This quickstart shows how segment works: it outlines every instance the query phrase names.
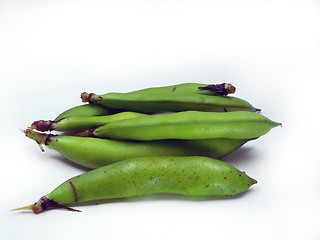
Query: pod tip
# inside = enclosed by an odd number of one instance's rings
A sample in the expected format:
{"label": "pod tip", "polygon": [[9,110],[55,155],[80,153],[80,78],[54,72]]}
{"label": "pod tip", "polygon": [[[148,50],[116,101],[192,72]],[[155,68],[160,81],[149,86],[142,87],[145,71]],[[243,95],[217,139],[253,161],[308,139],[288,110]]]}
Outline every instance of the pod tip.
{"label": "pod tip", "polygon": [[48,198],[44,196],[45,197],[41,197],[40,200],[35,203],[35,204],[22,207],[13,209],[11,211],[30,210],[31,210],[36,214],[38,214],[44,211],[51,209],[64,209],[70,211],[80,212],[82,211],[62,205],[61,205],[51,199]]}
{"label": "pod tip", "polygon": [[14,211],[27,210],[33,210],[33,205],[29,205],[27,206],[21,207],[10,210],[10,211]]}
{"label": "pod tip", "polygon": [[24,134],[25,134],[25,130],[21,128],[19,128],[19,131],[23,133]]}
{"label": "pod tip", "polygon": [[274,126],[277,127],[278,126],[282,127],[282,123],[276,122],[274,122]]}

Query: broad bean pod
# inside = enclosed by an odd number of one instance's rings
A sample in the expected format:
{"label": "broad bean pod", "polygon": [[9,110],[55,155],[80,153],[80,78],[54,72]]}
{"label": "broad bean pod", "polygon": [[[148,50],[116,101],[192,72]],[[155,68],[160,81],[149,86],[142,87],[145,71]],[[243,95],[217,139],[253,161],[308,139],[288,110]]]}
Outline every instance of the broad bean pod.
{"label": "broad bean pod", "polygon": [[259,114],[250,112],[228,112],[224,113],[210,112],[187,111],[177,113],[161,115],[148,115],[137,118],[113,122],[90,131],[91,136],[104,138],[125,139],[145,141],[167,139],[207,139],[218,138],[241,139],[247,139],[260,137],[268,132],[274,127],[281,125],[281,124],[273,121]]}
{"label": "broad bean pod", "polygon": [[101,105],[95,104],[84,104],[74,107],[73,107],[65,111],[55,118],[54,121],[58,121],[66,117],[70,117],[73,116],[77,117],[90,116],[98,116],[114,114],[115,113],[120,111],[117,110],[108,108]]}
{"label": "broad bean pod", "polygon": [[[135,91],[131,93],[147,93],[151,94],[158,93],[171,93],[172,91],[176,94],[203,94],[214,95],[218,93],[213,91],[218,89],[218,92],[224,92],[225,95],[235,92],[235,87],[230,84],[223,84],[215,85],[219,87],[218,88],[214,85],[193,83],[184,83],[186,84],[181,84],[169,86],[148,88]],[[110,108],[105,107],[101,105],[95,104],[83,104],[85,105],[80,105],[67,110],[62,113],[57,117],[53,120],[56,121],[63,119],[61,118],[77,116],[78,117],[97,116],[108,115],[116,113],[121,111]],[[200,90],[203,89],[207,89],[209,85],[209,90]],[[210,86],[214,86],[213,88]]]}
{"label": "broad bean pod", "polygon": [[204,87],[208,86],[204,84],[182,84],[173,86],[158,88],[152,88],[148,90],[138,91],[126,93],[109,93],[102,95],[97,95],[93,93],[89,94],[85,92],[81,93],[82,102],[88,102],[92,104],[100,104],[110,108],[148,113],[165,112],[170,111],[174,112],[191,110],[200,111],[216,112],[235,111],[248,111],[255,112],[261,110],[254,107],[246,101],[239,98],[226,96],[215,96],[209,91],[199,91],[199,87]]}
{"label": "broad bean pod", "polygon": [[90,138],[70,136],[60,136],[41,133],[27,129],[25,132],[26,136],[36,141],[43,150],[41,145],[44,144],[45,146],[58,152],[71,161],[79,165],[89,168],[96,168],[127,159],[141,157],[174,156],[205,156],[219,159],[228,154],[234,151],[252,139],[220,139],[198,140],[191,141],[185,140],[147,141],[149,142],[129,141],[119,141],[106,139]]}
{"label": "broad bean pod", "polygon": [[196,94],[217,95],[226,95],[231,94],[235,92],[236,88],[230,84],[222,83],[224,84],[211,84],[191,83],[185,83],[181,84],[167,86],[157,87],[153,87],[139,90],[130,92],[131,93],[139,93],[160,94],[158,93],[165,94],[172,94],[170,93],[179,94]]}
{"label": "broad bean pod", "polygon": [[63,118],[57,121],[45,120],[41,120],[33,122],[30,128],[36,130],[43,132],[46,131],[61,131],[65,132],[72,131],[81,131],[92,128],[104,125],[114,121],[116,121],[144,116],[145,114],[133,112],[122,112],[120,113],[113,114],[106,116],[95,116],[75,117],[77,116],[67,117]]}
{"label": "broad bean pod", "polygon": [[79,203],[105,199],[124,198],[148,194],[163,193],[170,193],[194,196],[227,196],[239,194],[245,191],[258,181],[251,178],[244,173],[227,163],[209,158],[203,157],[196,156],[192,157],[166,157],[138,158],[130,159],[119,162],[96,169],[70,179],[66,181],[32,205],[14,210],[24,210],[28,209],[37,214],[42,212],[51,208],[62,208],[70,210],[79,211],[67,206]]}

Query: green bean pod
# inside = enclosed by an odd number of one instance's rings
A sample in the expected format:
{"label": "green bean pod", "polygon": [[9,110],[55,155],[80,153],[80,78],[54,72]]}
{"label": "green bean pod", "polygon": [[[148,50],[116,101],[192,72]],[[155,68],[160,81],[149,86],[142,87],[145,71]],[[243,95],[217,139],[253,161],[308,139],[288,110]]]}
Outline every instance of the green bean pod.
{"label": "green bean pod", "polygon": [[247,139],[260,137],[268,132],[274,127],[281,125],[280,123],[274,122],[259,114],[250,112],[229,112],[223,113],[207,112],[188,111],[162,115],[148,115],[133,119],[124,120],[111,123],[97,128],[91,132],[91,136],[104,138],[123,139],[146,141],[168,139],[190,139],[188,140],[199,139],[226,138],[237,139]]}
{"label": "green bean pod", "polygon": [[96,169],[70,179],[66,181],[56,188],[50,193],[42,197],[39,201],[32,205],[14,210],[23,210],[28,209],[37,214],[51,208],[62,208],[79,211],[66,206],[98,200],[118,198],[124,198],[142,195],[160,193],[170,193],[194,196],[226,196],[239,194],[245,191],[258,181],[251,178],[231,165],[227,163],[209,158],[196,156],[197,157],[164,157],[142,158],[129,159]]}
{"label": "green bean pod", "polygon": [[[201,94],[216,95],[219,93],[214,91],[216,89],[214,86],[213,90],[201,90],[215,85],[204,84],[192,83],[184,83],[186,84],[181,84],[169,86],[148,88],[135,91],[131,93],[147,93],[151,94],[158,93],[169,93],[173,92],[176,94]],[[63,118],[76,116],[78,117],[100,116],[114,114],[120,111],[114,109],[105,107],[101,105],[95,104],[83,104],[85,105],[80,105],[67,110],[62,113],[57,117],[53,120],[56,121],[60,120]],[[235,87],[230,84],[219,84],[222,88],[226,94],[235,93]],[[218,90],[222,90],[218,88]]]}
{"label": "green bean pod", "polygon": [[77,117],[92,116],[98,116],[114,114],[114,113],[119,112],[118,110],[107,108],[103,106],[96,104],[84,104],[69,109],[65,111],[55,118],[54,121],[58,121],[66,117],[77,116]]}
{"label": "green bean pod", "polygon": [[61,119],[57,121],[46,120],[41,120],[33,122],[30,128],[36,130],[43,132],[46,131],[61,131],[65,132],[72,131],[81,131],[104,125],[114,121],[116,121],[144,116],[145,114],[133,112],[123,112],[105,116],[98,116],[74,117],[76,116],[70,117],[66,117]]}
{"label": "green bean pod", "polygon": [[173,86],[149,89],[126,93],[109,93],[102,95],[98,95],[91,93],[89,94],[85,92],[81,94],[82,101],[91,103],[92,104],[100,104],[110,108],[149,113],[163,112],[172,111],[172,112],[193,110],[198,111],[218,112],[233,111],[248,111],[255,112],[261,110],[254,107],[246,101],[239,98],[226,96],[215,96],[209,91],[200,91],[198,87],[206,89],[207,84],[182,84]]}
{"label": "green bean pod", "polygon": [[172,156],[205,156],[218,159],[232,152],[240,147],[252,139],[221,139],[199,140],[192,141],[182,140],[152,141],[145,142],[129,141],[119,141],[106,139],[90,138],[70,136],[60,136],[36,132],[29,129],[25,131],[26,136],[34,140],[42,147],[42,144],[49,148],[58,152],[71,161],[82,166],[89,168],[96,168],[127,159],[141,157]]}

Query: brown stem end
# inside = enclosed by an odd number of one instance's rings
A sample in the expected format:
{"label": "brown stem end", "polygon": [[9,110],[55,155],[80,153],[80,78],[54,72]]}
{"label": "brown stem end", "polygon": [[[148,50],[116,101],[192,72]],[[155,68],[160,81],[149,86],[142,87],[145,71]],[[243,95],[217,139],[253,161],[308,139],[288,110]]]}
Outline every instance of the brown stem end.
{"label": "brown stem end", "polygon": [[53,121],[47,120],[48,121],[41,120],[33,122],[31,126],[30,125],[30,129],[38,130],[39,131],[43,132],[48,131],[52,131],[53,129],[52,130],[52,125]]}
{"label": "brown stem end", "polygon": [[93,101],[92,98],[95,94],[94,93],[90,93],[90,94],[86,92],[82,92],[84,93],[81,93],[81,98],[83,103],[88,103],[86,102],[93,103],[95,102]]}
{"label": "brown stem end", "polygon": [[39,201],[38,201],[32,205],[27,206],[19,208],[14,209],[11,211],[24,210],[31,210],[36,214],[42,213],[43,212],[47,210],[54,209],[64,209],[69,211],[73,211],[80,212],[82,211],[72,208],[59,204],[51,199],[48,198],[44,196],[45,197],[41,197]]}
{"label": "brown stem end", "polygon": [[236,89],[234,86],[228,83],[224,83],[220,84],[214,84],[203,87],[199,87],[198,89],[204,91],[209,91],[214,92],[219,96],[228,96],[226,95],[235,93]]}

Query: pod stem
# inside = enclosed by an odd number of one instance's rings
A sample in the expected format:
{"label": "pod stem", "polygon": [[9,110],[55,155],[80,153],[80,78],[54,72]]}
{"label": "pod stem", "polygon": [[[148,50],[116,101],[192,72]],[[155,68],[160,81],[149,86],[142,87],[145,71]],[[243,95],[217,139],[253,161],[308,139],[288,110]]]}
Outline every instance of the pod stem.
{"label": "pod stem", "polygon": [[47,145],[48,145],[49,142],[51,137],[55,135],[50,134],[40,133],[33,130],[29,128],[23,131],[25,135],[26,136],[31,139],[35,140],[43,153],[44,151],[42,144]]}
{"label": "pod stem", "polygon": [[32,205],[25,206],[20,208],[17,208],[10,211],[28,210],[32,210],[35,214],[38,214],[44,211],[51,209],[65,209],[69,211],[73,211],[80,212],[82,211],[72,208],[59,204],[51,199],[48,198],[44,196],[45,197],[41,197],[39,201],[38,201]]}
{"label": "pod stem", "polygon": [[33,205],[27,205],[29,206],[23,206],[25,207],[16,208],[9,211],[13,211],[28,210],[32,210],[33,209]]}
{"label": "pod stem", "polygon": [[38,130],[39,131],[43,132],[47,131],[51,131],[54,130],[52,126],[53,123],[55,123],[55,121],[47,120],[48,121],[42,120],[37,121],[33,122],[31,126],[30,125],[30,129]]}
{"label": "pod stem", "polygon": [[81,93],[81,98],[83,103],[85,103],[89,102],[91,104],[95,102],[96,101],[92,100],[92,98],[95,94],[94,93],[90,93],[90,94],[86,92],[82,92],[84,93]]}
{"label": "pod stem", "polygon": [[228,96],[226,95],[235,93],[236,89],[234,86],[228,83],[223,83],[221,84],[214,84],[203,87],[199,87],[198,89],[204,91],[211,91],[216,93],[216,95],[223,96]]}

